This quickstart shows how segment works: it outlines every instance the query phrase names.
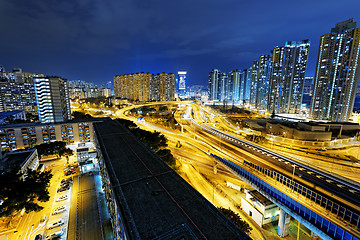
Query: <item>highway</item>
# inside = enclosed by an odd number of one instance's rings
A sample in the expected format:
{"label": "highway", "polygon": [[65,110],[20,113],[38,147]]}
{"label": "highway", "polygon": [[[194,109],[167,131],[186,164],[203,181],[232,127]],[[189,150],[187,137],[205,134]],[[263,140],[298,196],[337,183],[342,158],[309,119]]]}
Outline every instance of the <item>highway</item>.
{"label": "highway", "polygon": [[[283,174],[289,178],[292,178],[308,188],[320,194],[344,207],[354,213],[359,214],[360,199],[359,197],[360,189],[358,183],[332,173],[324,171],[311,167],[311,162],[304,164],[293,159],[283,156],[278,153],[226,133],[211,126],[216,124],[226,131],[234,131],[237,126],[233,126],[216,112],[191,103],[186,103],[187,108],[175,114],[177,121],[183,124],[183,128],[187,131],[186,136],[193,136],[188,140],[193,145],[206,152],[217,152],[217,154],[234,162],[244,163],[244,160]],[[182,118],[182,113],[187,113],[190,117],[185,124]],[[183,139],[183,135],[177,134],[176,139]],[[148,128],[152,126],[146,124]]]}
{"label": "highway", "polygon": [[[259,146],[230,135],[201,123],[202,119],[196,123],[194,120],[189,120],[198,126],[197,134],[204,134],[201,132],[206,131],[211,135],[216,136],[214,141],[218,140],[227,151],[237,152],[229,149],[229,143],[234,149],[238,148],[249,152],[241,160],[245,160],[267,169],[284,174],[289,178],[299,182],[303,185],[320,195],[320,199],[313,200],[311,196],[308,198],[320,205],[325,209],[331,212],[346,221],[352,225],[351,229],[358,233],[359,221],[357,221],[360,211],[360,197],[359,199],[360,188],[358,183],[345,178],[341,176],[337,176],[319,170],[303,164]],[[254,158],[248,157],[252,155],[257,156],[263,160],[257,162]],[[334,207],[332,202],[342,207]],[[193,114],[195,120],[199,114]],[[326,199],[322,199],[325,195]]]}

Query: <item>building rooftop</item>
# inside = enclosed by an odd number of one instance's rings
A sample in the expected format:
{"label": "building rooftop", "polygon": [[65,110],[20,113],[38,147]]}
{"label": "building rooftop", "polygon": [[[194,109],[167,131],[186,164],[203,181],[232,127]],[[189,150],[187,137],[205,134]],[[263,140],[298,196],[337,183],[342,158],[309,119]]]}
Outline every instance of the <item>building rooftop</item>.
{"label": "building rooftop", "polygon": [[252,200],[255,200],[259,202],[264,206],[274,205],[274,203],[269,200],[258,192],[259,191],[253,190],[251,191],[249,191],[249,193],[252,197],[251,201]]}
{"label": "building rooftop", "polygon": [[13,111],[8,111],[0,112],[0,120],[10,116],[24,112],[24,110],[15,110]]}
{"label": "building rooftop", "polygon": [[24,164],[27,159],[36,149],[34,148],[30,150],[29,150],[7,153],[1,157],[3,158],[0,159],[0,172],[6,171],[10,171],[13,169],[19,168]]}
{"label": "building rooftop", "polygon": [[176,173],[151,152],[134,136],[116,120],[94,123],[95,130],[114,191],[114,197],[126,222],[125,226],[131,239],[212,239],[216,240],[227,239],[252,239],[241,231],[223,215],[210,203]]}

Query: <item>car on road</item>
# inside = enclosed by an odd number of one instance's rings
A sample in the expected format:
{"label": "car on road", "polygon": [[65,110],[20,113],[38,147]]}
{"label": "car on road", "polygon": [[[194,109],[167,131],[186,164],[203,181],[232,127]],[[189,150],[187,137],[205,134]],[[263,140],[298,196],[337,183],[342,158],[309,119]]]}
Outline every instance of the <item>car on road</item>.
{"label": "car on road", "polygon": [[72,175],[74,172],[70,170],[64,173],[65,176]]}
{"label": "car on road", "polygon": [[45,220],[46,222],[48,218],[45,214],[40,220],[40,224],[45,222]]}
{"label": "car on road", "polygon": [[53,213],[53,215],[55,215],[63,212],[66,211],[66,206],[63,206],[56,208]]}
{"label": "car on road", "polygon": [[63,229],[59,231],[48,235],[47,234],[46,239],[58,239],[64,234],[64,230]]}
{"label": "car on road", "polygon": [[66,186],[58,188],[57,192],[60,193],[58,192],[63,192],[69,190],[70,188],[70,186]]}
{"label": "car on road", "polygon": [[58,202],[68,199],[68,195],[64,195],[56,199],[56,202]]}
{"label": "car on road", "polygon": [[68,177],[70,178],[63,179],[61,180],[61,184],[66,183],[68,183],[72,182],[72,177]]}
{"label": "car on road", "polygon": [[63,219],[60,219],[60,220],[47,225],[47,228],[48,230],[51,229],[61,226],[65,223]]}

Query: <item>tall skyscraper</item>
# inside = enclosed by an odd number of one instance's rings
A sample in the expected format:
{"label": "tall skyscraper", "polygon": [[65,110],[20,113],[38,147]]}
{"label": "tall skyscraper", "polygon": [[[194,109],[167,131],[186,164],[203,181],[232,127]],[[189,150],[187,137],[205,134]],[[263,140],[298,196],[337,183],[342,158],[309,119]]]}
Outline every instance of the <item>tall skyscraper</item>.
{"label": "tall skyscraper", "polygon": [[299,113],[301,109],[303,87],[310,44],[310,40],[304,40],[302,41],[292,41],[286,42],[285,46],[274,48],[272,54],[272,71],[270,81],[270,89],[268,107],[268,112],[283,113]]}
{"label": "tall skyscraper", "polygon": [[256,101],[255,104],[256,109],[263,110],[267,110],[268,103],[269,87],[270,78],[271,72],[271,55],[261,55],[259,58],[258,66],[257,85]]}
{"label": "tall skyscraper", "polygon": [[55,77],[48,77],[34,78],[34,83],[36,100],[37,104],[38,114],[40,122],[45,123],[66,121],[71,119],[70,103],[69,98],[67,80],[60,77],[53,76]]}
{"label": "tall skyscraper", "polygon": [[356,91],[359,79],[360,28],[356,28],[356,22],[353,22],[353,18],[339,23],[335,27],[331,29],[331,33],[327,34],[321,36],[320,41],[317,63],[312,96],[310,111],[310,118],[337,121],[348,121],[353,109]]}
{"label": "tall skyscraper", "polygon": [[254,107],[255,107],[256,103],[256,98],[258,83],[258,72],[259,62],[257,61],[253,61],[251,68],[251,80],[250,97],[250,105]]}

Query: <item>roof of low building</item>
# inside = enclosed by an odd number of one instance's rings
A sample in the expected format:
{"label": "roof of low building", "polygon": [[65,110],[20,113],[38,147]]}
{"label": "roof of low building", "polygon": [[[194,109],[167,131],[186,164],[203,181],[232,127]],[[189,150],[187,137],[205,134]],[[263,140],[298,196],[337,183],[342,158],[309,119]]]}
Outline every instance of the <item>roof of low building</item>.
{"label": "roof of low building", "polygon": [[24,110],[15,110],[13,111],[8,111],[0,112],[0,119],[3,119],[13,115],[18,114],[24,112]]}
{"label": "roof of low building", "polygon": [[273,205],[275,204],[272,202],[257,191],[255,190],[251,190],[253,191],[249,191],[249,193],[252,197],[254,201],[255,200],[259,202],[266,207],[266,206]]}
{"label": "roof of low building", "polygon": [[0,172],[6,171],[10,171],[17,168],[20,169],[30,155],[32,155],[35,150],[36,152],[36,149],[34,148],[32,149],[23,151],[19,151],[8,153],[5,154],[0,161]]}

